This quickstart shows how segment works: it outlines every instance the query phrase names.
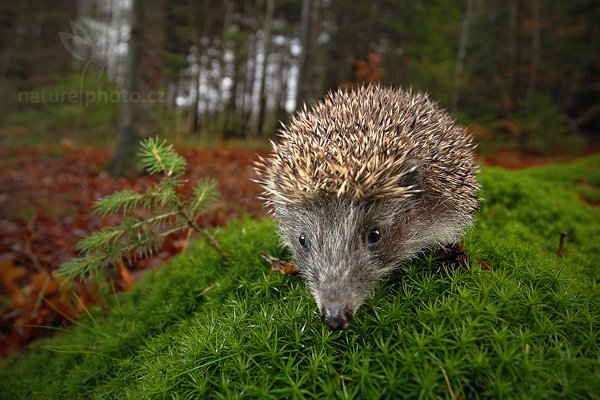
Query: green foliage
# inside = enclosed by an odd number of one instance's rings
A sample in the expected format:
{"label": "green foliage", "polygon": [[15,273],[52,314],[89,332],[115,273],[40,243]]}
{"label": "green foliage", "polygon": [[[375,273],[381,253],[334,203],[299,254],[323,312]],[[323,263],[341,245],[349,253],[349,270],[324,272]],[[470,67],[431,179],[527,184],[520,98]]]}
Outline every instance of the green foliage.
{"label": "green foliage", "polygon": [[3,124],[6,127],[24,126],[29,134],[16,140],[29,140],[34,142],[51,137],[72,136],[90,141],[102,139],[102,143],[106,145],[106,136],[114,136],[116,129],[119,110],[120,96],[118,88],[112,84],[102,75],[97,76],[98,71],[89,71],[79,74],[71,74],[54,83],[28,91],[16,92],[7,97],[7,102]]}
{"label": "green foliage", "polygon": [[[468,24],[464,25],[468,1],[454,2],[442,0],[433,0],[425,2],[382,2],[384,9],[375,24],[381,24],[390,43],[395,44],[384,50],[384,83],[407,86],[427,92],[445,107],[449,106],[454,86],[458,82],[458,110],[453,110],[466,125],[483,125],[496,133],[492,146],[505,139],[497,121],[509,120],[520,128],[523,135],[511,138],[510,147],[518,145],[524,150],[548,153],[565,152],[579,154],[587,142],[581,131],[592,137],[597,136],[593,118],[585,123],[577,120],[596,103],[598,89],[589,83],[599,55],[597,43],[587,39],[597,34],[598,30],[595,23],[600,9],[583,0],[568,2],[538,2],[470,1],[473,5]],[[459,81],[455,83],[458,47],[465,26],[469,27],[465,58]],[[535,51],[531,42],[537,32],[540,38],[540,47]],[[532,6],[539,5],[539,20],[535,21]]]}
{"label": "green foliage", "polygon": [[[156,138],[150,138],[140,142],[140,154],[145,169],[151,174],[163,174],[162,179],[143,193],[127,190],[110,195],[98,200],[94,206],[94,211],[102,216],[120,212],[125,216],[133,214],[137,209],[142,209],[145,217],[130,217],[116,226],[105,228],[86,237],[77,244],[77,249],[83,256],[65,264],[57,271],[57,275],[70,279],[81,278],[105,265],[125,261],[129,262],[134,259],[152,254],[160,245],[164,237],[178,230],[189,229],[199,230],[206,235],[194,222],[199,214],[206,210],[208,206],[218,199],[217,184],[211,180],[199,181],[193,188],[191,197],[186,200],[181,199],[177,193],[177,189],[183,186],[185,181],[181,178],[186,168],[186,161],[174,151],[173,147]],[[212,241],[214,247],[217,242]]]}
{"label": "green foliage", "polygon": [[145,168],[150,174],[159,173],[163,173],[170,177],[173,176],[180,176],[185,170],[187,165],[185,159],[177,154],[173,149],[172,145],[167,145],[165,141],[161,142],[158,138],[151,138],[140,143],[142,161]]}
{"label": "green foliage", "polygon": [[125,214],[130,212],[141,204],[144,200],[148,201],[148,196],[132,190],[126,189],[125,190],[103,197],[96,202],[94,206],[94,210],[98,215],[104,216],[121,211]]}
{"label": "green foliage", "polygon": [[585,138],[580,134],[576,132],[572,132],[572,128],[568,124],[569,117],[561,111],[557,105],[547,96],[537,96],[531,110],[525,105],[521,107],[519,114],[515,116],[515,121],[521,128],[523,132],[521,134],[526,136],[524,145],[526,149],[541,152],[551,152],[558,153],[571,152],[576,154],[581,152],[586,143]]}
{"label": "green foliage", "polygon": [[[400,2],[390,2],[389,6],[393,8],[393,12],[382,15],[383,23],[388,26],[392,35],[402,39],[402,50],[401,59],[409,60],[404,62],[398,59],[398,54],[389,54],[384,79],[387,83],[409,86],[421,91],[432,93],[435,99],[445,107],[449,107],[453,75],[456,59],[456,48],[458,41],[462,9],[461,3],[436,0],[422,3],[413,2],[404,4]],[[403,71],[398,68],[398,63],[406,65]]]}
{"label": "green foliage", "polygon": [[[158,271],[152,272],[130,292],[117,295],[107,316],[93,313],[68,333],[35,343],[28,354],[7,359],[0,371],[0,392],[7,398],[342,398],[597,398],[600,391],[600,274],[598,268],[600,212],[577,197],[576,192],[580,179],[600,188],[600,157],[596,156],[570,165],[558,165],[515,172],[491,168],[481,174],[484,201],[476,226],[463,241],[471,260],[471,270],[442,268],[432,254],[426,254],[408,265],[405,273],[379,285],[357,315],[349,331],[331,332],[321,323],[314,302],[301,280],[271,272],[258,255],[262,251],[285,258],[270,220],[236,222],[216,232],[220,244],[239,261],[226,269],[206,242],[197,242],[190,252],[174,259]],[[558,229],[570,232],[563,257],[557,259]],[[478,265],[480,259],[492,266],[492,271]]]}

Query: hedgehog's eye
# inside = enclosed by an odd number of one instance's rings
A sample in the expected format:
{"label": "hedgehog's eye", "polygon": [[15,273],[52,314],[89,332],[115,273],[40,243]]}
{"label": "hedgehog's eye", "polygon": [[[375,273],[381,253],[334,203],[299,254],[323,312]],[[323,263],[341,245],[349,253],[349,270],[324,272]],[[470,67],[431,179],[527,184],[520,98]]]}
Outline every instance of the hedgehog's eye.
{"label": "hedgehog's eye", "polygon": [[303,232],[299,237],[299,242],[303,247],[307,248],[308,246],[308,240],[305,234]]}
{"label": "hedgehog's eye", "polygon": [[367,237],[368,244],[373,244],[379,241],[381,237],[381,235],[380,231],[378,227],[374,227],[368,232]]}

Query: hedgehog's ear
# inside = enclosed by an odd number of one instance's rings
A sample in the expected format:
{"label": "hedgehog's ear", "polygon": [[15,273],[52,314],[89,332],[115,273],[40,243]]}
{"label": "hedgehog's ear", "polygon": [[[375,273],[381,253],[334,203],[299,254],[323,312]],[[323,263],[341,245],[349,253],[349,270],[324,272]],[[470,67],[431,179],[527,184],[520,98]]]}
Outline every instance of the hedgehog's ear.
{"label": "hedgehog's ear", "polygon": [[409,159],[404,162],[402,170],[403,172],[397,183],[398,187],[404,188],[408,191],[407,195],[397,199],[397,208],[400,210],[407,210],[413,208],[421,198],[424,187],[424,182],[422,174],[422,170],[419,164],[416,160]]}
{"label": "hedgehog's ear", "polygon": [[414,194],[418,194],[422,192],[424,188],[422,175],[421,168],[417,160],[409,159],[404,162],[402,170],[403,172],[397,183],[398,187],[406,188],[409,191]]}

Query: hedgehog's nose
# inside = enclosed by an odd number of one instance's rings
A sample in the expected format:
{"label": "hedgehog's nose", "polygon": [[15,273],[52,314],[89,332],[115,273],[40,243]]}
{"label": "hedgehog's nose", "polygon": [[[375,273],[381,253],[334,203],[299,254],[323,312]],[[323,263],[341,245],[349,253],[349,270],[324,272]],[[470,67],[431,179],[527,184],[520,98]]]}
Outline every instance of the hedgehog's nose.
{"label": "hedgehog's nose", "polygon": [[341,304],[330,304],[322,307],[321,316],[323,321],[330,329],[334,330],[338,330],[347,329],[350,325],[352,321],[353,316],[353,312],[348,306]]}

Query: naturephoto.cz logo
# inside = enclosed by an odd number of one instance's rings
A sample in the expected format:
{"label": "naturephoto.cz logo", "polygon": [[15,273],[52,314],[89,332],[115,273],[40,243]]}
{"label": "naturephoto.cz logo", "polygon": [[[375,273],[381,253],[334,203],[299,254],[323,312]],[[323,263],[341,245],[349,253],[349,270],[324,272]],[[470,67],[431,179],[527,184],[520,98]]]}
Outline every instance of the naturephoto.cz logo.
{"label": "naturephoto.cz logo", "polygon": [[136,91],[106,89],[102,87],[102,81],[107,72],[106,61],[94,63],[94,69],[89,69],[92,64],[91,55],[102,46],[83,26],[70,19],[72,32],[59,32],[59,38],[63,46],[72,56],[76,60],[82,64],[78,88],[74,89],[61,89],[54,90],[42,89],[31,91],[23,91],[18,93],[18,102],[22,104],[80,104],[81,108],[100,103],[119,103],[123,102],[140,103],[166,103],[165,92],[151,92],[142,94]]}
{"label": "naturephoto.cz logo", "polygon": [[104,91],[102,87],[98,87],[94,90],[84,89],[74,90],[50,90],[42,89],[28,92],[26,91],[19,92],[18,97],[18,102],[22,104],[80,104],[84,107],[100,103],[119,103],[123,102],[138,103],[165,103],[165,92],[150,92],[143,96],[139,92],[133,91],[129,92],[125,90],[117,91]]}

